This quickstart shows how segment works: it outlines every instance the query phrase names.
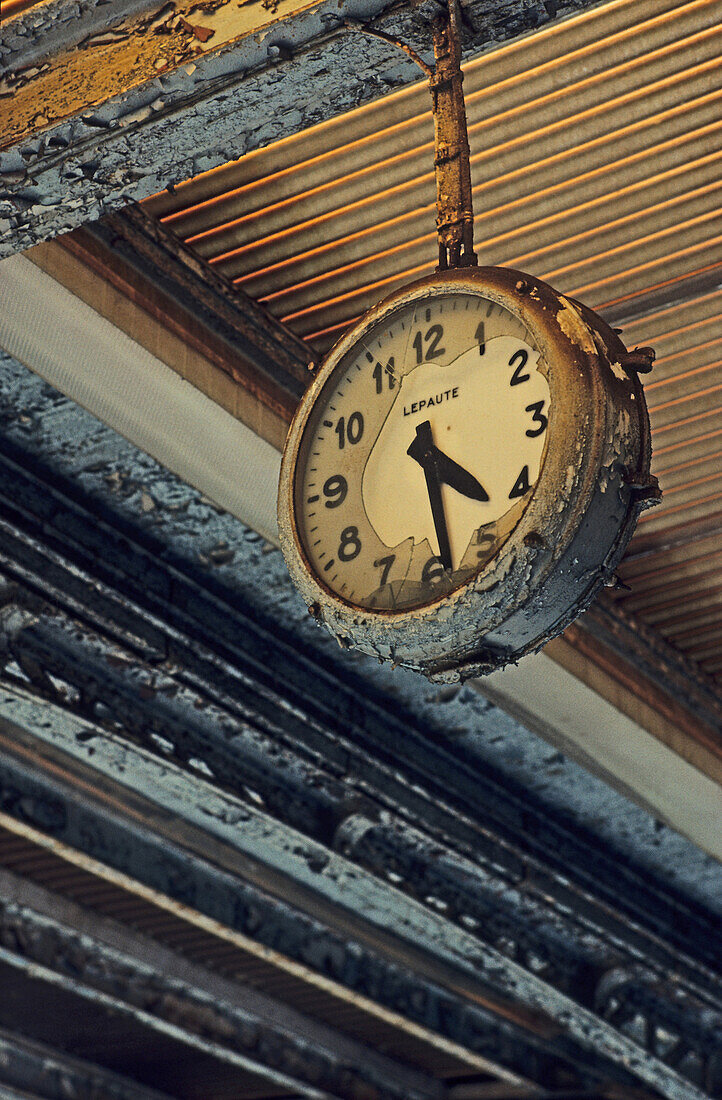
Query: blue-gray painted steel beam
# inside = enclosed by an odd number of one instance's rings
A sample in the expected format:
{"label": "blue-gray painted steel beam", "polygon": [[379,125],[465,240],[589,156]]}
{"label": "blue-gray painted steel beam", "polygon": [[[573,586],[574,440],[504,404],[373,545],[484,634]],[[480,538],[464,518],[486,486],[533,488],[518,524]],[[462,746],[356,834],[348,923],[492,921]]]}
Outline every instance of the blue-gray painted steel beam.
{"label": "blue-gray painted steel beam", "polygon": [[141,935],[0,869],[0,964],[26,975],[42,991],[43,985],[61,991],[69,1003],[126,1018],[140,1029],[181,1044],[241,1073],[253,1073],[273,1086],[313,1100],[442,1100],[442,1085],[429,1076],[374,1050],[246,985],[220,977]]}
{"label": "blue-gray painted steel beam", "polygon": [[0,1096],[5,1100],[5,1094],[28,1100],[101,1100],[172,1100],[169,1096],[97,1065],[71,1056],[58,1048],[34,1041],[17,1032],[0,1027]]}
{"label": "blue-gray painted steel beam", "polygon": [[[5,416],[20,416],[2,440],[3,555],[9,573],[40,601],[6,624],[8,643],[41,692],[45,668],[96,707],[95,718],[136,737],[151,729],[173,755],[191,794],[193,770],[216,775],[210,791],[221,782],[245,826],[228,850],[240,848],[268,873],[285,876],[290,896],[342,908],[361,939],[371,926],[404,928],[405,948],[425,942],[427,955],[480,983],[475,995],[504,994],[514,1004],[564,1022],[566,1038],[551,1043],[560,1058],[578,1066],[580,1045],[596,1073],[601,1063],[627,1065],[671,1095],[694,1095],[694,1085],[664,1066],[664,986],[672,973],[681,984],[671,1000],[693,1019],[701,999],[714,997],[718,974],[713,919],[692,900],[620,861],[606,844],[491,768],[486,775],[463,746],[451,747],[434,728],[377,688],[368,663],[350,674],[305,636],[298,620],[295,638],[284,634],[279,620],[292,605],[279,600],[270,614],[274,572],[258,546],[255,596],[235,584],[227,550],[218,574],[197,554],[211,518],[208,508],[134,519],[119,468],[117,441],[62,402],[67,453],[60,457],[57,427],[46,441],[42,426],[58,400],[46,386],[33,389],[7,378]],[[650,1049],[643,1050],[623,1009],[639,996],[650,1021]],[[62,481],[57,467],[81,460],[84,489]],[[255,845],[248,821],[259,821],[253,802],[264,802],[264,843]],[[93,632],[65,627],[59,608],[69,609],[95,627]],[[376,897],[380,914],[388,894],[402,909],[373,916],[368,899]],[[168,478],[166,505],[190,498]],[[122,677],[109,675],[108,655],[128,665]],[[224,829],[223,808],[203,821],[215,831]],[[191,721],[195,699],[202,701],[208,722]],[[92,446],[77,428],[98,433]],[[148,478],[152,467],[139,463],[137,475]],[[54,454],[50,469],[38,458]],[[82,740],[70,755],[83,756]],[[118,652],[103,651],[111,639]]]}

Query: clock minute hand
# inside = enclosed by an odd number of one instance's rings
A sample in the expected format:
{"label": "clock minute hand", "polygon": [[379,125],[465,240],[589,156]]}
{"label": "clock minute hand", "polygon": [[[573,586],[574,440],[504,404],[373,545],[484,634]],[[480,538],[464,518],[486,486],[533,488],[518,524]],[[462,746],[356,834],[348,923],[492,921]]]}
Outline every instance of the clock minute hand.
{"label": "clock minute hand", "polygon": [[430,422],[426,421],[416,427],[416,436],[406,452],[419,463],[424,471],[435,530],[439,547],[439,556],[445,570],[451,570],[452,564],[450,545],[441,492],[441,483],[437,467],[436,450],[434,446]]}
{"label": "clock minute hand", "polygon": [[457,492],[469,498],[484,502],[489,500],[488,494],[479,481],[468,471],[434,446],[436,457],[436,467],[441,481],[447,484]]}

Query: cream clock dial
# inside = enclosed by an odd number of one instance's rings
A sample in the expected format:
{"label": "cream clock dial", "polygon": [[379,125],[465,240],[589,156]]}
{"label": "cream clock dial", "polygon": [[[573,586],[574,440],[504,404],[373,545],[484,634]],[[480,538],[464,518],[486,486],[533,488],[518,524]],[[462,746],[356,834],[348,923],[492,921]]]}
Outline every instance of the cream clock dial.
{"label": "cream clock dial", "polygon": [[532,276],[506,268],[469,268],[442,271],[398,291],[367,313],[334,347],[306,392],[288,434],[279,484],[279,535],[290,573],[311,611],[342,643],[441,680],[458,680],[505,666],[562,631],[612,577],[642,509],[660,495],[649,469],[651,449],[648,418],[638,372],[651,367],[651,349],[626,350],[618,335],[596,314]]}
{"label": "cream clock dial", "polygon": [[551,410],[545,366],[525,325],[501,305],[486,298],[450,292],[428,301],[402,306],[387,317],[341,361],[327,383],[307,427],[300,453],[296,506],[301,539],[310,562],[327,587],[348,603],[365,608],[393,610],[417,608],[453,590],[474,575],[498,550],[524,510],[538,479]]}

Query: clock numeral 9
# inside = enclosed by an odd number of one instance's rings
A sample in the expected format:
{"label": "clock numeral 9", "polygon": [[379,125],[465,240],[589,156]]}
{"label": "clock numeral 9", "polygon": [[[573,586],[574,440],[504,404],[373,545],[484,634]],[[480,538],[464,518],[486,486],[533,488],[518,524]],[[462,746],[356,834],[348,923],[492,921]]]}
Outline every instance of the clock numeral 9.
{"label": "clock numeral 9", "polygon": [[387,582],[390,571],[396,559],[396,556],[392,554],[374,561],[374,567],[383,569],[380,581],[380,587],[386,584]]}
{"label": "clock numeral 9", "polygon": [[[413,341],[413,346],[416,352],[416,363],[419,364],[424,360],[429,361],[445,354],[445,348],[439,346],[442,338],[443,340],[443,326],[436,324],[430,327],[423,336],[423,341],[421,331],[417,332]],[[424,341],[428,345],[424,353],[423,345]]]}
{"label": "clock numeral 9", "polygon": [[520,349],[512,355],[509,361],[509,366],[515,368],[510,381],[510,386],[514,386],[530,380],[530,374],[522,372],[528,361],[528,354],[524,349]]}
{"label": "clock numeral 9", "polygon": [[445,571],[441,559],[437,556],[433,556],[428,559],[423,568],[421,578],[423,583],[431,583],[437,580],[443,576]]}
{"label": "clock numeral 9", "polygon": [[539,426],[533,429],[527,429],[525,434],[531,438],[537,437],[543,433],[547,427],[548,423],[548,417],[542,412],[545,402],[546,401],[543,400],[533,403],[526,407],[525,411],[534,413],[531,420]]}
{"label": "clock numeral 9", "polygon": [[323,493],[328,498],[325,502],[326,508],[334,508],[340,506],[345,500],[347,493],[347,483],[345,478],[340,475],[334,475],[327,479],[323,486]]}
{"label": "clock numeral 9", "polygon": [[356,558],[360,552],[362,546],[360,538],[358,536],[358,528],[355,526],[349,526],[342,530],[340,537],[340,542],[338,550],[338,556],[341,561],[347,562]]}
{"label": "clock numeral 9", "polygon": [[364,426],[364,422],[363,415],[357,411],[350,415],[347,422],[343,416],[340,417],[334,429],[339,439],[339,449],[344,449],[346,439],[351,444],[357,444],[363,436]]}

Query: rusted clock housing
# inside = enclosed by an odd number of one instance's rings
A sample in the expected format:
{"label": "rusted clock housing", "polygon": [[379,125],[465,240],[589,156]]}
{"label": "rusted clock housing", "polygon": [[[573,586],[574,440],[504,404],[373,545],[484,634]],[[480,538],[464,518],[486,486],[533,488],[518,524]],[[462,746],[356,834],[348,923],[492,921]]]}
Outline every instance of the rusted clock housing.
{"label": "rusted clock housing", "polygon": [[[641,509],[660,498],[655,477],[650,475],[651,446],[648,416],[639,374],[650,369],[653,355],[649,348],[628,352],[618,335],[596,314],[530,275],[503,268],[469,268],[440,272],[396,292],[365,315],[333,348],[306,392],[289,431],[281,468],[278,509],[281,546],[292,578],[313,615],[345,645],[423,673],[434,680],[453,681],[491,672],[537,649],[559,633],[589,604],[600,587],[613,581],[614,571],[632,535]],[[327,588],[306,559],[297,524],[295,482],[299,449],[312,408],[340,361],[347,357],[367,332],[399,307],[451,291],[470,293],[499,304],[523,321],[544,362],[550,391],[550,417],[539,479],[517,524],[495,554],[466,584],[424,606],[405,611],[369,610],[345,602]]]}

